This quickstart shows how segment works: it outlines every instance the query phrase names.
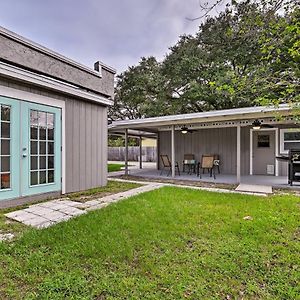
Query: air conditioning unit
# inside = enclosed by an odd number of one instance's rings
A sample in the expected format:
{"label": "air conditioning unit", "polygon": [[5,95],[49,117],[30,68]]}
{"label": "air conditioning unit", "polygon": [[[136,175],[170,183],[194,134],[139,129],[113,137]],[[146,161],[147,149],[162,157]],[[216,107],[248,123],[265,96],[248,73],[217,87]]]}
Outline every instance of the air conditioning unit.
{"label": "air conditioning unit", "polygon": [[267,174],[270,175],[274,175],[275,171],[275,166],[273,165],[267,165]]}

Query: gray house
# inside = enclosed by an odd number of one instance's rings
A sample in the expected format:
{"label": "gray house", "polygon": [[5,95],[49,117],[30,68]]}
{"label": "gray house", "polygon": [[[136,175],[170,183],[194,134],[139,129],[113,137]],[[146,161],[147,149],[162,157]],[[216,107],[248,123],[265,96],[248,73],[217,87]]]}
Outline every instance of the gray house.
{"label": "gray house", "polygon": [[[180,179],[189,179],[223,183],[248,183],[276,185],[287,185],[287,175],[288,163],[275,158],[279,156],[286,156],[289,149],[300,149],[300,127],[293,115],[291,108],[287,105],[282,105],[278,107],[253,107],[204,112],[143,119],[118,121],[112,123],[109,128],[110,134],[123,134],[126,138],[131,135],[136,137],[145,136],[157,138],[157,169],[162,170],[162,162],[161,155],[167,155],[172,165],[171,176]],[[220,174],[217,173],[216,179],[206,176],[196,178],[190,175],[178,176],[175,167],[177,161],[179,165],[179,170],[183,170],[183,162],[186,154],[192,154],[196,161],[200,162],[203,156],[214,155],[218,157]],[[138,171],[139,176],[161,177],[161,172],[147,169]],[[128,168],[124,171],[128,174]]]}
{"label": "gray house", "polygon": [[107,169],[107,106],[112,104],[115,70],[110,67],[99,62],[95,63],[94,69],[89,68],[7,30],[0,26],[0,107],[1,111],[0,142],[0,204],[8,201],[13,204],[15,198],[21,202],[30,199],[45,197],[88,189],[99,186],[106,185]]}

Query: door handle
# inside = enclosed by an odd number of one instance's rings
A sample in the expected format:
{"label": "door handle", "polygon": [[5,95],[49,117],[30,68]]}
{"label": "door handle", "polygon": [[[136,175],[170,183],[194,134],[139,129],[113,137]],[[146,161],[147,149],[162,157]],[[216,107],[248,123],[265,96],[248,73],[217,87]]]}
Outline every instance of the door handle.
{"label": "door handle", "polygon": [[[22,148],[23,153],[22,156],[24,158],[28,157],[27,156],[27,152],[26,154],[27,148],[23,147],[25,148]],[[24,154],[24,152],[25,152],[25,153]]]}

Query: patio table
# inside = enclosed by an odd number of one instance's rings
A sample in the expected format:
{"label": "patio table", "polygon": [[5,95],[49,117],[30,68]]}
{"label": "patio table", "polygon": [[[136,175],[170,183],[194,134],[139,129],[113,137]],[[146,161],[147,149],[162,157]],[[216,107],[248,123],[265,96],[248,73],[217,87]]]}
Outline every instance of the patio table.
{"label": "patio table", "polygon": [[192,173],[196,173],[197,161],[195,160],[185,160],[183,161],[184,165],[188,167],[188,172],[187,172],[190,176]]}

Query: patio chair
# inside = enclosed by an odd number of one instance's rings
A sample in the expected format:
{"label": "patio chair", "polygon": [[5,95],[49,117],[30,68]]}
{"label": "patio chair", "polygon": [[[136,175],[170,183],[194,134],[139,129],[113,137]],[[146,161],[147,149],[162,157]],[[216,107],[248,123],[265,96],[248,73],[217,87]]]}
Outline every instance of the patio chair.
{"label": "patio chair", "polygon": [[191,173],[193,171],[195,174],[196,170],[196,166],[195,155],[193,154],[184,154],[184,156],[182,172],[185,172],[186,167],[188,167],[188,173]]}
{"label": "patio chair", "polygon": [[214,155],[202,155],[201,162],[202,163],[198,163],[197,174],[197,176],[200,176],[200,180],[202,178],[200,169],[202,169],[204,175],[204,171],[207,170],[210,175],[211,178],[213,174],[214,179],[216,179],[215,172]]}
{"label": "patio chair", "polygon": [[[162,175],[162,174],[165,169],[169,169],[168,170],[167,176],[169,176],[171,172],[172,168],[172,165],[170,160],[168,156],[169,155],[160,155],[162,162],[163,166],[163,170],[162,168],[160,175]],[[180,177],[180,172],[178,162],[175,162],[175,173],[177,168],[178,174]]]}

